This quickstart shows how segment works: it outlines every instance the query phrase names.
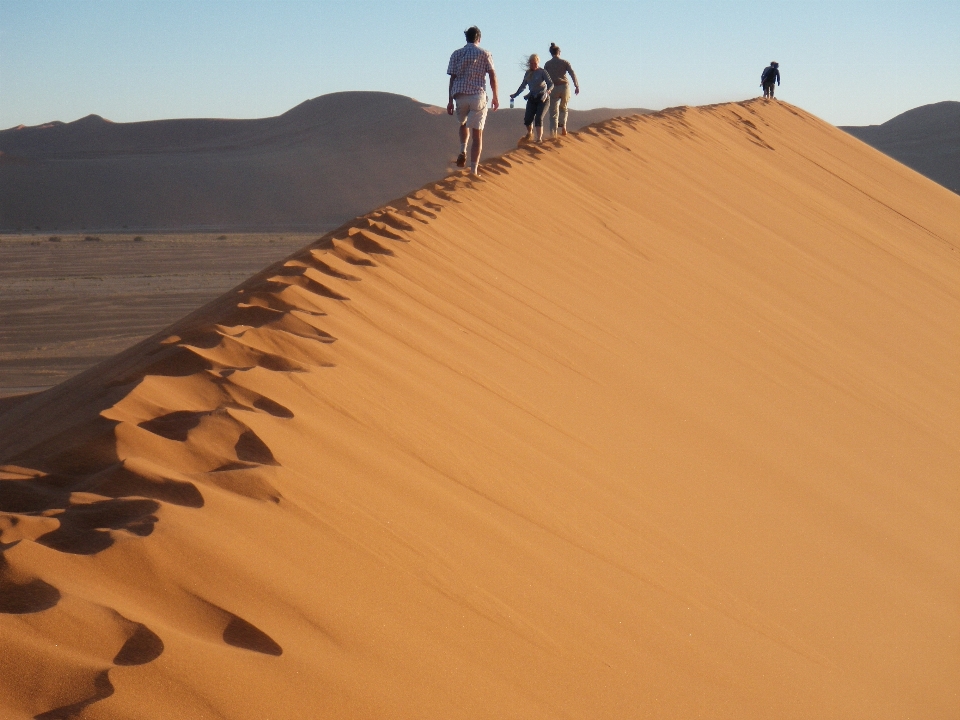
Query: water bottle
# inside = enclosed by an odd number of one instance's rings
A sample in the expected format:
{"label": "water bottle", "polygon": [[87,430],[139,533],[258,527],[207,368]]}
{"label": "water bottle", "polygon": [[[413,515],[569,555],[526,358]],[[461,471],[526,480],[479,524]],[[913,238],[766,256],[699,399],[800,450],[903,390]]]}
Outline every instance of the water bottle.
{"label": "water bottle", "polygon": [[514,107],[514,99],[512,96],[510,99],[510,109],[513,109]]}

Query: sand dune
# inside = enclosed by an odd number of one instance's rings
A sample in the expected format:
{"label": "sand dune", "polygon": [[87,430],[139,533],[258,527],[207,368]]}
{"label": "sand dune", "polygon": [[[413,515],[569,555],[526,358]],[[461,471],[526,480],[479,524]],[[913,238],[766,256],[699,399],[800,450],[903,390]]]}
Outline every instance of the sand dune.
{"label": "sand dune", "polygon": [[[376,92],[348,92],[325,95],[305,102],[277,117],[251,120],[187,119],[115,124],[95,114],[73,122],[14,128],[0,132],[0,232],[40,230],[48,232],[91,230],[282,230],[326,231],[397,196],[447,175],[457,152],[456,122],[440,109],[403,96]],[[521,109],[491,113],[485,143],[488,158],[512,149],[523,130]],[[593,122],[642,110],[599,109],[572,112],[568,123],[573,130]]]}
{"label": "sand dune", "polygon": [[957,524],[960,409],[960,198],[825,123],[787,104],[752,101],[614,120],[541,148],[521,149],[487,165],[482,181],[453,175],[339,228],[145,342],[41,395],[12,404],[1,416],[0,704],[5,717],[162,718],[957,718],[960,703],[960,531]]}
{"label": "sand dune", "polygon": [[842,127],[842,129],[960,195],[960,102],[946,101],[912,109],[880,125]]}

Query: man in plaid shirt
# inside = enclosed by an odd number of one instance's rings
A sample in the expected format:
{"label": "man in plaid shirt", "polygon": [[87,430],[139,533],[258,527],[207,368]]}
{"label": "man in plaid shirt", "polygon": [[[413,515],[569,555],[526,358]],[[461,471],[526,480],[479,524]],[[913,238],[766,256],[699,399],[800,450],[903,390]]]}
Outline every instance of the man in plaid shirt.
{"label": "man in plaid shirt", "polygon": [[466,154],[469,135],[474,139],[471,150],[470,167],[472,174],[479,175],[478,168],[482,145],[482,133],[487,112],[486,78],[488,74],[493,95],[492,107],[495,112],[499,106],[497,81],[491,53],[479,47],[481,32],[475,25],[465,31],[467,44],[452,54],[446,71],[450,75],[447,114],[454,115],[454,103],[460,123],[460,153],[457,159],[457,165],[463,168],[466,164]]}

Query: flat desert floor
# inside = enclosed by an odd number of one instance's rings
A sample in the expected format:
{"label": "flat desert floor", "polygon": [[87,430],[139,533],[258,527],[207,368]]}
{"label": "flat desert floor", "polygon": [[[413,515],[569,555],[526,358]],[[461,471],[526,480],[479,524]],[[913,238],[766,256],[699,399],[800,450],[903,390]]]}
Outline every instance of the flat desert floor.
{"label": "flat desert floor", "polygon": [[0,235],[0,397],[39,391],[56,384],[151,335],[318,236],[301,234],[112,234],[48,235]]}

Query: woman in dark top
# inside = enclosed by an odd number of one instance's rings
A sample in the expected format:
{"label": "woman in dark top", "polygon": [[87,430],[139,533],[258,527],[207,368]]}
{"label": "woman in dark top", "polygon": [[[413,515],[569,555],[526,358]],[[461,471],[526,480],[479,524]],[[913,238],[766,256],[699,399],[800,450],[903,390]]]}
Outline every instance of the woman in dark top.
{"label": "woman in dark top", "polygon": [[549,106],[550,93],[555,86],[549,74],[539,64],[539,56],[534,54],[529,57],[526,66],[526,71],[522,82],[515,93],[511,95],[511,99],[517,97],[526,87],[530,92],[523,98],[527,100],[524,122],[527,128],[527,134],[520,142],[528,142],[534,138],[533,131],[534,124],[538,133],[535,139],[537,143],[541,142],[543,134],[543,118]]}

